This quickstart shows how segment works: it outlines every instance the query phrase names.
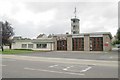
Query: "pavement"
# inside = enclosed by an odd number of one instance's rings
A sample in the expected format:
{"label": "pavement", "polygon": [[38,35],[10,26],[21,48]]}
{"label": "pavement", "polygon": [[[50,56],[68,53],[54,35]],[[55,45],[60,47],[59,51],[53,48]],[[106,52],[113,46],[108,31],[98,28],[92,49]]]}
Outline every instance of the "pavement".
{"label": "pavement", "polygon": [[[118,78],[118,63],[117,59],[118,57],[118,53],[115,51],[109,53],[105,52],[99,52],[95,53],[91,52],[90,53],[86,52],[76,52],[72,51],[72,52],[57,51],[53,51],[51,52],[44,52],[38,53],[22,54],[24,53],[17,55],[2,55],[2,63],[0,66],[2,66],[2,77],[5,78]],[[110,58],[111,57],[113,58]]]}
{"label": "pavement", "polygon": [[68,58],[73,59],[83,59],[98,60],[102,60],[117,61],[118,59],[118,51],[114,51],[116,50],[110,52],[96,51],[88,51],[90,52],[84,51],[56,51],[44,52],[40,52],[28,53],[30,54],[26,53],[18,54],[16,55],[30,56],[45,57],[60,58],[66,58],[70,59]]}
{"label": "pavement", "polygon": [[92,65],[90,64],[95,65],[109,66],[117,66],[118,62],[116,61],[105,61],[101,60],[103,61],[98,60],[94,60],[80,59],[73,59],[59,58],[55,58],[41,57],[36,57],[26,56],[12,55],[4,55],[1,57],[6,58],[10,58],[18,60],[22,60],[35,61],[49,62],[60,63],[65,63],[72,64],[70,63],[75,64],[83,64]]}

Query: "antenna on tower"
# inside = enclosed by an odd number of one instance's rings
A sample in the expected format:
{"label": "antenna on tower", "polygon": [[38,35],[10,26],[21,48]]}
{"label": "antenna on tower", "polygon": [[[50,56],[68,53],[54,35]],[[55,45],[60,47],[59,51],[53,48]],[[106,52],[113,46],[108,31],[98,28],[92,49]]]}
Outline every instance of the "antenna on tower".
{"label": "antenna on tower", "polygon": [[75,12],[74,10],[75,17],[76,19],[76,6],[75,8]]}

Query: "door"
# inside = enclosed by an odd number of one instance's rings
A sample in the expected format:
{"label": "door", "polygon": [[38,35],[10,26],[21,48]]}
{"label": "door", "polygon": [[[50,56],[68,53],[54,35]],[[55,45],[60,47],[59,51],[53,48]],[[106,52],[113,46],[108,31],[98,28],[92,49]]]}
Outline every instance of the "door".
{"label": "door", "polygon": [[90,40],[90,50],[93,51],[103,51],[103,38],[101,37],[91,37]]}
{"label": "door", "polygon": [[57,43],[57,50],[67,50],[67,40],[58,40]]}
{"label": "door", "polygon": [[73,47],[73,51],[84,51],[84,38],[73,38],[72,41]]}

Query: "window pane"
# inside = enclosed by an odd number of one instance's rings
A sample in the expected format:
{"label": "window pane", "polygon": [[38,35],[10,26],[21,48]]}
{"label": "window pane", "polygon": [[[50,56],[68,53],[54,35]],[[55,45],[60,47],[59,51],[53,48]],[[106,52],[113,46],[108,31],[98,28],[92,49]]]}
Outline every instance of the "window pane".
{"label": "window pane", "polygon": [[22,48],[27,48],[27,44],[22,44]]}
{"label": "window pane", "polygon": [[73,20],[73,23],[75,23],[75,20]]}
{"label": "window pane", "polygon": [[42,44],[42,48],[47,48],[47,44]]}
{"label": "window pane", "polygon": [[28,44],[28,48],[33,48],[33,44]]}
{"label": "window pane", "polygon": [[37,44],[37,48],[47,48],[47,44]]}
{"label": "window pane", "polygon": [[37,48],[41,48],[41,44],[37,44],[37,46],[36,44]]}

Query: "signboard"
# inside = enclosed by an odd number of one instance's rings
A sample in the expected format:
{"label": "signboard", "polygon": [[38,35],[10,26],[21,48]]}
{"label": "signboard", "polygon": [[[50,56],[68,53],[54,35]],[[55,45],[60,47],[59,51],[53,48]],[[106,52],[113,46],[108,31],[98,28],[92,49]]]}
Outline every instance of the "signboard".
{"label": "signboard", "polygon": [[103,37],[103,35],[93,34],[95,35],[90,35],[90,37]]}
{"label": "signboard", "polygon": [[71,37],[74,38],[85,37],[83,36],[78,35],[80,36],[78,36],[76,35]]}
{"label": "signboard", "polygon": [[105,42],[104,46],[108,46],[107,42],[106,44]]}

